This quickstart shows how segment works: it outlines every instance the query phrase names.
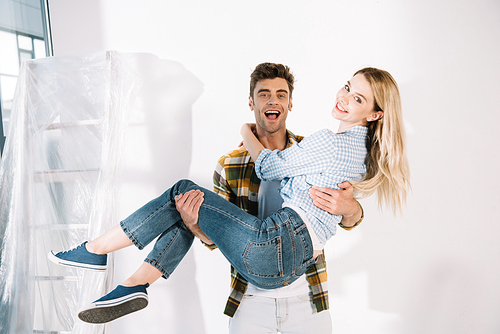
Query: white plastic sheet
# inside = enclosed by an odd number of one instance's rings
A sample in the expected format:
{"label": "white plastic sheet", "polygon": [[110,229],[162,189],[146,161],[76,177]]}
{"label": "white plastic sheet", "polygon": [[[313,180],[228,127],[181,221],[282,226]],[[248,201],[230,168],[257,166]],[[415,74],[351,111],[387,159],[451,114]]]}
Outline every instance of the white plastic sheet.
{"label": "white plastic sheet", "polygon": [[[74,247],[83,240],[95,238],[117,223],[115,215],[115,200],[118,188],[124,138],[129,112],[133,104],[138,81],[118,52],[103,52],[97,54],[56,57],[24,62],[21,68],[13,106],[11,124],[0,168],[0,333],[105,333],[108,325],[87,325],[77,319],[77,309],[89,303],[96,294],[104,294],[110,287],[112,276],[112,266],[105,273],[92,272],[57,266],[46,259],[48,251]],[[112,258],[107,261],[112,265]]]}

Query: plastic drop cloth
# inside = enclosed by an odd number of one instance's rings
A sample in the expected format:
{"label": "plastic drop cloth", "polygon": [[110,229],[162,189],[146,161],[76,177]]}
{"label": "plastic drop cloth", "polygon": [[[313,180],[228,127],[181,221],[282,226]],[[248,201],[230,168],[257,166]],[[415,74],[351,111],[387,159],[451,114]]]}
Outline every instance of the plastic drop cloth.
{"label": "plastic drop cloth", "polygon": [[88,325],[77,319],[77,310],[88,304],[111,288],[112,274],[112,258],[107,257],[111,267],[104,273],[87,271],[58,266],[46,259],[50,249],[59,250],[71,248],[106,231],[117,222],[115,215],[115,199],[117,195],[124,137],[129,112],[133,104],[138,80],[118,52],[103,52],[96,54],[55,57],[23,62],[18,80],[9,132],[0,168],[0,333],[105,333],[110,325]]}

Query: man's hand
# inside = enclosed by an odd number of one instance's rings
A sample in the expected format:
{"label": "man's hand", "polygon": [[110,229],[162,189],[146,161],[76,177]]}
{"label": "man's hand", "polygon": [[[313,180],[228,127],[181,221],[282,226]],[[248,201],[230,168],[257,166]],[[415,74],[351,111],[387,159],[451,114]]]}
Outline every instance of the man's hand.
{"label": "man's hand", "polygon": [[361,218],[362,212],[360,205],[353,197],[353,186],[347,181],[337,184],[342,189],[338,190],[322,187],[312,187],[309,192],[310,196],[313,200],[313,202],[317,207],[330,213],[330,214],[341,215],[343,216],[341,223],[346,227],[353,226]]}
{"label": "man's hand", "polygon": [[176,207],[180,214],[186,227],[197,237],[205,243],[210,245],[214,243],[203,233],[198,224],[198,216],[199,210],[204,200],[204,193],[199,190],[192,190],[182,194],[175,196]]}

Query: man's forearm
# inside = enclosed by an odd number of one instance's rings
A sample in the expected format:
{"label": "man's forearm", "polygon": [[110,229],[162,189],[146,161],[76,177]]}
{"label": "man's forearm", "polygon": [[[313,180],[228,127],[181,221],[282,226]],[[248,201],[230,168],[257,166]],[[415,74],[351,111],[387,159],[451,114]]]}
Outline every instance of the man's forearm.
{"label": "man's forearm", "polygon": [[319,208],[326,211],[331,214],[336,215],[341,215],[342,217],[341,222],[338,224],[343,228],[349,230],[358,225],[362,220],[364,215],[362,207],[357,200],[353,198],[353,189],[351,184],[348,181],[338,184],[340,190],[335,190],[330,188],[314,186],[310,188],[310,196],[313,200],[313,204]]}
{"label": "man's forearm", "polygon": [[196,224],[189,226],[188,229],[192,232],[194,236],[198,238],[204,243],[207,245],[212,245],[214,244],[205,234],[199,227],[197,223]]}
{"label": "man's forearm", "polygon": [[344,214],[340,223],[341,227],[348,229],[352,228],[356,226],[361,222],[364,217],[364,213],[362,208],[360,204],[356,200],[356,204],[355,208],[356,208],[352,214]]}

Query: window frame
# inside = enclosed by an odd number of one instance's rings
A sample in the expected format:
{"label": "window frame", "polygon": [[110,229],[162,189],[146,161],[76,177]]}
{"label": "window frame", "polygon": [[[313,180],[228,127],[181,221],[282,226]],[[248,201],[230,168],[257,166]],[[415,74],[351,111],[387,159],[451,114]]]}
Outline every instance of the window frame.
{"label": "window frame", "polygon": [[[45,53],[47,58],[53,56],[53,49],[51,28],[49,10],[48,0],[40,0],[40,5],[42,18],[44,39],[34,35],[7,28],[0,27],[1,31],[13,34],[16,36],[17,53],[19,62],[21,65],[21,54],[24,53],[29,54],[30,50],[20,49],[19,44],[19,36],[29,37],[31,40],[31,59],[35,59],[35,39],[43,41],[45,46]],[[1,80],[0,83],[0,152],[0,159],[3,155],[3,151],[6,139],[4,131],[3,117],[4,105],[3,107]],[[0,73],[1,76],[18,77],[13,75]]]}

